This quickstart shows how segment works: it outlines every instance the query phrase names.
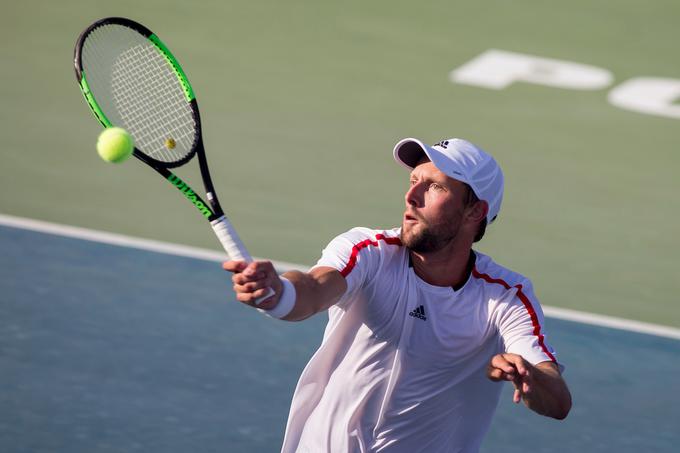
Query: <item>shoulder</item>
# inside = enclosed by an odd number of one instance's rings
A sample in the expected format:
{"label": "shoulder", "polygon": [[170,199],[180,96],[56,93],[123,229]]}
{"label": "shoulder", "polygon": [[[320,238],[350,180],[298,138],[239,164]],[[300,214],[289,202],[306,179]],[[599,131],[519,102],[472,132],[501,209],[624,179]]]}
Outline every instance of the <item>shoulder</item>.
{"label": "shoulder", "polygon": [[535,295],[531,280],[522,274],[513,271],[495,262],[488,256],[476,252],[477,258],[472,274],[489,304],[488,306],[491,313],[498,317],[499,322],[514,314],[524,319],[530,319],[535,329],[541,330],[540,324],[542,323],[543,313],[540,303]]}
{"label": "shoulder", "polygon": [[324,250],[318,265],[332,263],[333,267],[339,270],[343,276],[347,276],[360,262],[363,271],[373,273],[385,262],[390,262],[404,250],[401,243],[399,228],[385,230],[357,227],[335,237]]}
{"label": "shoulder", "polygon": [[400,234],[400,228],[386,229],[375,229],[363,227],[354,227],[341,235],[358,240],[367,240],[377,241],[381,240],[387,243],[393,243],[396,245],[401,245]]}
{"label": "shoulder", "polygon": [[556,362],[555,351],[546,343],[544,329],[544,316],[542,308],[534,292],[531,280],[525,276],[496,263],[488,256],[477,253],[477,259],[472,274],[483,287],[483,294],[488,297],[489,318],[497,328],[503,339],[506,351],[519,354],[533,364],[548,361]]}
{"label": "shoulder", "polygon": [[532,291],[532,285],[531,280],[527,277],[493,261],[489,256],[476,251],[476,260],[472,273],[472,277],[476,279],[481,284],[487,286],[491,289],[496,289],[497,292],[518,291]]}
{"label": "shoulder", "polygon": [[355,227],[337,236],[331,243],[339,243],[357,249],[361,249],[370,247],[385,248],[385,246],[396,246],[401,247],[400,232],[400,228],[388,229],[374,229],[363,227]]}

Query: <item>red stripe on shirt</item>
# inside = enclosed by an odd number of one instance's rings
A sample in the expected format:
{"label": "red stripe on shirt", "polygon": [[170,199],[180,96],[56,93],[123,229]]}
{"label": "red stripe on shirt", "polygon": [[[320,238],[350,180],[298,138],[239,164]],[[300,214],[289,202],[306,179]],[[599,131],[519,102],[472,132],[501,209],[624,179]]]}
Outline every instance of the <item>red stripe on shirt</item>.
{"label": "red stripe on shirt", "polygon": [[378,241],[382,240],[386,243],[392,245],[402,245],[400,238],[396,237],[389,237],[382,234],[377,234],[375,237],[376,240],[367,239],[354,245],[352,249],[350,257],[346,265],[340,272],[343,277],[346,277],[352,270],[356,264],[357,258],[360,251],[370,245],[376,247],[379,245]]}
{"label": "red stripe on shirt", "polygon": [[[549,351],[544,342],[544,337],[541,333],[541,327],[536,313],[530,301],[523,292],[521,283],[513,287],[517,289],[517,295],[523,304],[528,313],[529,313],[533,328],[533,334],[538,338],[538,342],[543,351],[550,359],[552,361],[556,363],[556,359],[553,354]],[[489,283],[499,284],[508,289],[512,288],[508,283],[501,279],[493,278],[487,274],[481,273],[474,267],[471,274],[476,278],[480,278]]]}

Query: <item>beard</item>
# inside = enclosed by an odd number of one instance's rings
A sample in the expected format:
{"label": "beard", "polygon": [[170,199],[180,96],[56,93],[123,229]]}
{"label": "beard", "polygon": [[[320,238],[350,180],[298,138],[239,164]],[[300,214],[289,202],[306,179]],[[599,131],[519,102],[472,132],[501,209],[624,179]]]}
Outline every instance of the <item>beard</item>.
{"label": "beard", "polygon": [[403,245],[412,251],[418,253],[430,253],[438,251],[442,249],[453,241],[457,237],[460,227],[460,223],[457,219],[453,219],[449,222],[433,225],[427,223],[421,219],[418,219],[418,225],[412,225],[408,230],[403,223],[400,236]]}

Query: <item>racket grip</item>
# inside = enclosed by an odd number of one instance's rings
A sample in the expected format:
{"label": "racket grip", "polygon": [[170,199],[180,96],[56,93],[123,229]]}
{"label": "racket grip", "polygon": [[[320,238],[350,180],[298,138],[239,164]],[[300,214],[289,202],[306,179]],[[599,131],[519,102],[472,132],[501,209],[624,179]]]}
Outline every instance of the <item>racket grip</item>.
{"label": "racket grip", "polygon": [[253,261],[252,257],[247,250],[244,244],[241,240],[233,226],[226,216],[224,215],[215,220],[211,221],[211,225],[216,235],[231,260],[240,260],[248,262],[252,262]]}
{"label": "racket grip", "polygon": [[[215,233],[227,254],[231,260],[236,260],[245,261],[249,263],[253,261],[252,257],[241,240],[233,226],[226,216],[224,215],[215,220],[211,221],[211,225]],[[274,290],[269,287],[267,293],[254,301],[257,306],[264,300],[274,295]]]}

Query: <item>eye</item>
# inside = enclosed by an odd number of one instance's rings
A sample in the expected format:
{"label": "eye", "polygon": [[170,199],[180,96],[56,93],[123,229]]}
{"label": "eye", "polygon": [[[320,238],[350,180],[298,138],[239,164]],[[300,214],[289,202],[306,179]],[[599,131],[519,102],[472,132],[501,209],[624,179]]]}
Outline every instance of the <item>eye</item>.
{"label": "eye", "polygon": [[431,189],[439,191],[445,189],[440,184],[436,183],[431,183],[430,186]]}

